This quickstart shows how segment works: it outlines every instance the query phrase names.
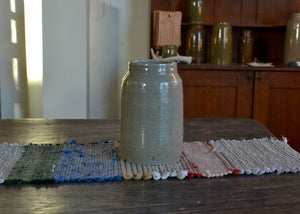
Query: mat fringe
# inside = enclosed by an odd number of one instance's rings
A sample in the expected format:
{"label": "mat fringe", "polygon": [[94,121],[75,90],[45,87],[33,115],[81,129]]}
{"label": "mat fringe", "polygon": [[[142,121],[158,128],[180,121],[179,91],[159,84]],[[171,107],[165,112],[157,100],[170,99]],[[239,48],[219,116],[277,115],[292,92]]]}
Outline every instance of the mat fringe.
{"label": "mat fringe", "polygon": [[206,142],[185,142],[183,145],[183,151],[181,157],[179,161],[172,164],[152,165],[143,165],[137,164],[121,161],[121,167],[123,179],[127,180],[132,179],[142,179],[147,180],[153,178],[154,180],[165,179],[171,177],[175,177],[178,179],[183,179],[186,177],[192,178],[195,177],[199,178],[203,176],[209,178],[215,177],[219,177],[233,173],[233,168],[231,163],[224,157],[220,153],[216,151]]}

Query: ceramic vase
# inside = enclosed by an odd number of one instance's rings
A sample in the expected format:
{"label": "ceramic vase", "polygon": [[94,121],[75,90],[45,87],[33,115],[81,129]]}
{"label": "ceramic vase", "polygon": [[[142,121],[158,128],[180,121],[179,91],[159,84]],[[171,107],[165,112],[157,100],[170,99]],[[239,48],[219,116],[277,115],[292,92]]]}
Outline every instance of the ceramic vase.
{"label": "ceramic vase", "polygon": [[285,37],[284,52],[284,63],[287,64],[290,62],[300,61],[300,13],[292,13],[292,14],[287,24],[286,29]]}
{"label": "ceramic vase", "polygon": [[214,24],[212,31],[211,48],[211,59],[210,59],[212,64],[223,65],[227,65],[231,64],[232,58],[232,28],[229,23],[225,22],[219,22]]}
{"label": "ceramic vase", "polygon": [[239,48],[239,63],[244,64],[245,64],[252,61],[253,59],[253,38],[252,31],[248,30],[242,30],[241,32]]}
{"label": "ceramic vase", "polygon": [[180,158],[183,140],[183,96],[182,81],[177,72],[177,64],[174,62],[165,62],[157,60],[145,60],[141,61],[130,61],[128,71],[124,77],[122,82],[121,105],[120,136],[120,157],[124,160],[135,163],[156,165],[176,162]]}
{"label": "ceramic vase", "polygon": [[206,38],[205,29],[202,25],[198,24],[192,24],[189,28],[186,35],[186,56],[191,56],[192,58],[192,63],[201,63],[205,62],[206,54]]}
{"label": "ceramic vase", "polygon": [[187,18],[189,23],[198,24],[200,24],[204,22],[205,18],[205,0],[188,0],[187,13]]}

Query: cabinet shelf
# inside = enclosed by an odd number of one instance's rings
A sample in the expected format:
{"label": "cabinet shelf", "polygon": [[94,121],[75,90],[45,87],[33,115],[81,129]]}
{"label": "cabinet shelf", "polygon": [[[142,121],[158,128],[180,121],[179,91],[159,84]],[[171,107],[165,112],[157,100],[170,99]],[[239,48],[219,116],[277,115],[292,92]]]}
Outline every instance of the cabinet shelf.
{"label": "cabinet shelf", "polygon": [[226,71],[241,71],[250,72],[254,71],[263,72],[269,72],[267,71],[274,72],[300,72],[300,68],[294,68],[288,67],[282,64],[276,64],[275,67],[253,67],[246,65],[239,64],[223,65],[216,65],[207,63],[197,64],[191,64],[179,63],[178,65],[178,69],[181,70],[199,70],[199,71],[203,70]]}
{"label": "cabinet shelf", "polygon": [[[242,28],[284,28],[287,26],[283,24],[234,24],[230,26],[233,26],[231,27]],[[210,23],[204,22],[206,23],[201,23],[201,25],[206,26],[211,26],[211,28],[214,24],[215,23]],[[182,26],[189,26],[193,24],[186,22],[182,22]]]}
{"label": "cabinet shelf", "polygon": [[[204,25],[206,32],[206,62],[210,62],[210,56],[212,27],[215,22],[226,21],[232,25],[232,64],[224,66],[215,65],[207,63],[195,64],[178,63],[178,72],[182,79],[184,98],[184,111],[185,117],[243,117],[255,119],[261,122],[277,137],[286,136],[289,140],[289,145],[300,152],[300,134],[299,130],[300,122],[300,68],[290,68],[282,64],[284,56],[284,41],[286,24],[290,17],[291,13],[300,11],[300,0],[256,0],[206,0]],[[253,56],[263,62],[272,62],[276,67],[254,67],[238,64],[239,39],[242,28],[247,28],[253,31]],[[151,0],[151,10],[169,10],[182,12],[181,37],[182,45],[179,49],[180,55],[185,55],[185,38],[188,28],[191,24],[187,22],[187,8],[188,0]],[[150,46],[153,47],[153,36],[151,32]]]}

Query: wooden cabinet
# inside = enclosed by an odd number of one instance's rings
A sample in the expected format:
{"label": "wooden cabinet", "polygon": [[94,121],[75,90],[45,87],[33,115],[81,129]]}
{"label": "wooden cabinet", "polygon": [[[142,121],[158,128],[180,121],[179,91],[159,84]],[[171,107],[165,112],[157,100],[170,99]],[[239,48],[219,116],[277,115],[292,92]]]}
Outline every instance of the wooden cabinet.
{"label": "wooden cabinet", "polygon": [[[179,73],[183,79],[184,91],[184,117],[243,117],[256,119],[261,122],[277,137],[286,136],[289,140],[289,144],[300,152],[300,69],[280,66],[283,62],[285,26],[292,12],[300,12],[300,0],[206,0],[206,12],[204,24],[206,32],[206,64],[179,65]],[[219,21],[226,21],[232,25],[233,41],[232,66],[214,66],[209,64],[210,58],[210,46],[212,25]],[[253,57],[265,62],[272,62],[276,64],[276,68],[252,68],[237,64],[240,34],[242,29],[249,29],[253,31],[254,49]],[[187,7],[188,0],[151,0],[151,10],[162,10],[181,11],[183,15],[181,33],[182,45],[179,49],[180,55],[185,55],[185,34],[190,25],[187,21]],[[150,47],[153,47],[153,36],[151,30]]]}
{"label": "wooden cabinet", "polygon": [[[218,22],[225,21],[231,24],[232,25],[240,25],[241,23],[242,9],[241,11],[242,5],[242,1],[240,0],[216,0],[214,1],[214,22]],[[230,7],[228,6],[229,4],[230,6]]]}
{"label": "wooden cabinet", "polygon": [[[248,29],[252,30],[254,37],[254,50],[253,57],[257,58],[261,61],[270,61],[280,63],[283,61],[284,38],[285,30],[285,26],[290,17],[291,13],[296,12],[300,12],[300,0],[206,0],[205,14],[205,20],[203,24],[205,26],[207,37],[206,41],[207,45],[207,55],[206,62],[210,63],[210,46],[212,25],[216,22],[225,21],[232,25],[233,37],[233,44],[232,63],[238,63],[238,42],[242,29]],[[189,23],[187,21],[187,6],[188,0],[151,0],[151,11],[156,10],[182,11],[182,27],[181,42],[182,46],[178,49],[181,55],[185,55],[185,41],[186,33],[189,27]],[[150,47],[154,47],[153,40],[153,34],[152,23],[151,25]],[[151,17],[151,24],[153,21]]]}
{"label": "wooden cabinet", "polygon": [[285,68],[267,69],[256,69],[247,67],[235,66],[229,66],[221,70],[216,66],[207,65],[196,68],[198,69],[184,66],[179,66],[179,73],[183,81],[184,99],[184,115],[186,118],[201,117],[238,117],[251,118],[261,122],[277,137],[286,136],[289,140],[289,144],[295,149],[300,151],[300,71],[296,69]]}
{"label": "wooden cabinet", "polygon": [[179,74],[183,80],[184,100],[184,115],[186,118],[199,117],[240,117],[251,118],[252,114],[252,96],[253,86],[251,76],[254,74],[240,71],[223,71],[221,72],[216,70],[204,71],[199,72],[199,70],[179,70]]}
{"label": "wooden cabinet", "polygon": [[300,72],[256,72],[255,75],[254,94],[253,105],[253,118],[261,122],[273,133],[279,138],[283,136],[287,137],[293,148],[300,152]]}
{"label": "wooden cabinet", "polygon": [[258,0],[252,2],[257,2],[257,13],[256,24],[266,24],[281,25],[285,25],[290,17],[290,14],[294,12],[299,12],[300,10],[300,4],[299,0]]}

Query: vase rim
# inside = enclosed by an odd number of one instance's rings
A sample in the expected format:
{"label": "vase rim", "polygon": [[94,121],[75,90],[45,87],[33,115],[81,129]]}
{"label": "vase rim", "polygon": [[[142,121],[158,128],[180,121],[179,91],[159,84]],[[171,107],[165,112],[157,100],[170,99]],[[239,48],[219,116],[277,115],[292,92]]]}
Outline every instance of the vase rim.
{"label": "vase rim", "polygon": [[131,61],[128,63],[129,69],[130,72],[147,73],[158,73],[162,75],[169,73],[177,72],[177,64],[175,61],[163,60],[153,60],[149,59],[151,60],[135,60]]}
{"label": "vase rim", "polygon": [[174,65],[173,66],[177,64],[175,61],[167,60],[161,60],[150,59],[146,60],[132,60],[128,63],[133,64],[141,66],[170,66]]}

